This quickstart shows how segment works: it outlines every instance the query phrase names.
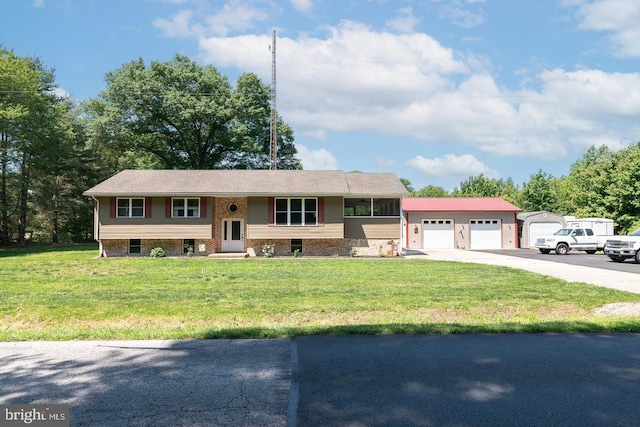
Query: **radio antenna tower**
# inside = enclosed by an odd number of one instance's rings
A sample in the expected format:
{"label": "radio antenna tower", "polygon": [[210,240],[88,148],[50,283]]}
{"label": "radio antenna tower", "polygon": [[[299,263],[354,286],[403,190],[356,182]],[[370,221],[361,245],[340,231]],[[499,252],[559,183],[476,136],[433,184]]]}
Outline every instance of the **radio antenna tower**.
{"label": "radio antenna tower", "polygon": [[277,170],[277,121],[276,98],[276,29],[273,33],[271,49],[272,57],[272,72],[271,95],[271,110],[270,133],[270,170]]}

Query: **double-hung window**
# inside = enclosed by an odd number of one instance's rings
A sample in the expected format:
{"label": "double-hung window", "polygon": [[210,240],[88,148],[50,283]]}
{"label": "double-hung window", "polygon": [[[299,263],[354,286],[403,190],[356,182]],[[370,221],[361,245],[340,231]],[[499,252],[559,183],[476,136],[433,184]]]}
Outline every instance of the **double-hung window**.
{"label": "double-hung window", "polygon": [[293,225],[308,226],[316,226],[318,223],[318,200],[315,198],[275,198],[275,224],[278,226],[289,226]]}
{"label": "double-hung window", "polygon": [[134,217],[145,217],[144,207],[145,209],[145,203],[144,198],[117,198],[117,217],[121,218]]}
{"label": "double-hung window", "polygon": [[200,217],[200,198],[172,198],[172,217]]}

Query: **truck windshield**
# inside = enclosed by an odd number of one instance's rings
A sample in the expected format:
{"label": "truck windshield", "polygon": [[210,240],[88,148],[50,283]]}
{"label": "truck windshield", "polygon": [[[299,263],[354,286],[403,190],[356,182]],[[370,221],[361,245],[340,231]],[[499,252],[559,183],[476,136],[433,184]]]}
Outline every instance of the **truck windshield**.
{"label": "truck windshield", "polygon": [[554,233],[554,235],[566,236],[571,234],[572,229],[569,229],[563,228]]}
{"label": "truck windshield", "polygon": [[636,230],[629,235],[633,236],[640,236],[640,229],[638,229]]}

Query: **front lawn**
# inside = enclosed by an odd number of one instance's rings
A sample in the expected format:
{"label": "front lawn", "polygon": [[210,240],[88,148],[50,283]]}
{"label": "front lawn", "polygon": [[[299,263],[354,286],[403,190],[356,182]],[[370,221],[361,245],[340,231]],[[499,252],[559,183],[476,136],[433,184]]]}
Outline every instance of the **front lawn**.
{"label": "front lawn", "polygon": [[286,337],[309,334],[368,333],[424,333],[586,331],[640,331],[638,317],[604,317],[593,314],[593,309],[614,302],[640,302],[640,295],[582,284],[568,283],[558,279],[504,267],[413,259],[383,258],[259,258],[239,260],[219,260],[196,258],[96,258],[97,250],[93,245],[59,248],[0,251],[0,340],[141,339]]}

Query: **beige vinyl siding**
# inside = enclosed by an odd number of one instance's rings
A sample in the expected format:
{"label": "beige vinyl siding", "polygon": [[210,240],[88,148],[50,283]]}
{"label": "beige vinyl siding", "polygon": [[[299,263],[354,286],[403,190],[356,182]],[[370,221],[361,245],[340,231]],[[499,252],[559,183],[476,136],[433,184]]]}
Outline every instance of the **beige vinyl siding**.
{"label": "beige vinyl siding", "polygon": [[207,197],[206,218],[166,218],[166,197],[161,197],[151,198],[151,218],[110,218],[111,198],[99,198],[99,239],[130,239],[134,238],[147,239],[191,238],[208,239],[213,238],[211,214],[212,208],[211,199]]}
{"label": "beige vinyl siding", "polygon": [[111,239],[182,239],[186,238],[207,239],[212,239],[212,229],[210,225],[192,225],[188,224],[162,225],[153,225],[144,224],[140,225],[102,225],[100,229],[100,239]]}
{"label": "beige vinyl siding", "polygon": [[342,205],[342,197],[324,197],[324,225],[314,226],[271,226],[268,224],[269,218],[269,197],[253,197],[248,199],[247,239],[322,239],[343,238]]}
{"label": "beige vinyl siding", "polygon": [[400,218],[387,218],[365,217],[346,217],[344,220],[345,238],[354,239],[400,239],[401,235],[401,227]]}

